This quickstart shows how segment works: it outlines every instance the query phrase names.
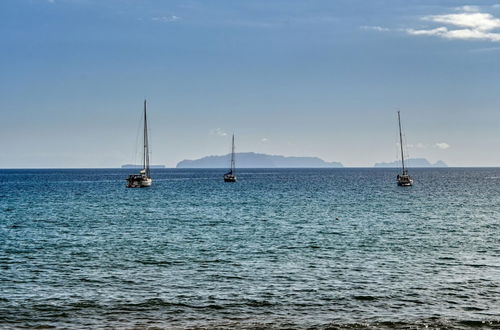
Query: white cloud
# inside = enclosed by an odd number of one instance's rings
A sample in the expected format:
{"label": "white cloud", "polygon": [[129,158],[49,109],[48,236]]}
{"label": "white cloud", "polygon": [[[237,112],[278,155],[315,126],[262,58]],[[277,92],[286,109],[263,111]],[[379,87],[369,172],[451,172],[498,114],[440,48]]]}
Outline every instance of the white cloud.
{"label": "white cloud", "polygon": [[422,149],[426,148],[426,145],[422,143],[421,144],[420,142],[416,144],[416,148]]}
{"label": "white cloud", "polygon": [[454,14],[436,15],[426,16],[422,18],[423,20],[446,25],[428,29],[407,29],[406,32],[412,35],[427,36],[435,36],[447,39],[470,40],[488,40],[494,42],[500,42],[500,32],[494,32],[500,28],[500,19],[491,14],[478,12],[479,8],[472,6],[461,7],[462,13]]}
{"label": "white cloud", "polygon": [[436,147],[440,149],[447,149],[451,147],[448,143],[444,142],[439,142],[441,143],[436,143],[435,146]]}
{"label": "white cloud", "polygon": [[173,15],[169,16],[153,17],[151,19],[154,21],[163,22],[167,23],[170,22],[174,22],[180,20],[181,18],[177,16]]}
{"label": "white cloud", "polygon": [[437,36],[441,36],[449,31],[448,30],[446,27],[440,27],[438,28],[437,28],[429,30],[421,30],[409,29],[406,31],[410,34],[415,35],[422,35]]}
{"label": "white cloud", "polygon": [[487,33],[477,30],[466,29],[456,30],[449,30],[445,27],[440,27],[435,29],[427,30],[420,30],[408,29],[407,32],[412,35],[436,36],[448,39],[473,40],[487,40],[495,42],[500,42],[500,33]]}
{"label": "white cloud", "polygon": [[471,12],[465,12],[457,14],[437,15],[429,16],[423,18],[424,20],[428,20],[433,22],[451,25],[468,28],[481,31],[489,31],[500,28],[500,19],[495,17],[489,13]]}
{"label": "white cloud", "polygon": [[220,128],[218,128],[210,130],[210,135],[214,135],[223,137],[229,135]]}
{"label": "white cloud", "polygon": [[264,143],[268,142],[268,139],[264,137],[264,138],[261,139],[261,142]]}
{"label": "white cloud", "polygon": [[474,12],[479,12],[480,10],[481,9],[477,6],[469,5],[466,5],[462,6],[455,8],[457,11]]}
{"label": "white cloud", "polygon": [[[423,143],[420,142],[416,144],[408,144],[404,145],[408,148],[426,149],[424,148],[428,147]],[[399,146],[399,142],[397,145]]]}
{"label": "white cloud", "polygon": [[388,28],[383,27],[379,26],[360,26],[360,29],[367,30],[369,30],[381,32],[387,32],[391,30]]}

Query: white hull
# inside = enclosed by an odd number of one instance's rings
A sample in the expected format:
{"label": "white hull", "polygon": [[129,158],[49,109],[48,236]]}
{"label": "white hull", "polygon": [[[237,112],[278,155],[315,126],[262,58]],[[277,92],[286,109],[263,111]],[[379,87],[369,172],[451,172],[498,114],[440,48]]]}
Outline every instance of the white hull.
{"label": "white hull", "polygon": [[152,179],[150,178],[147,179],[142,181],[141,183],[141,187],[147,187],[151,186],[152,182]]}
{"label": "white hull", "polygon": [[224,176],[224,181],[227,182],[236,182],[236,176],[231,174],[227,174],[225,175]]}
{"label": "white hull", "polygon": [[151,186],[152,182],[152,180],[153,179],[144,177],[131,175],[127,180],[127,187],[130,188],[140,188],[147,187]]}
{"label": "white hull", "polygon": [[413,179],[412,179],[408,177],[404,177],[402,178],[398,178],[397,183],[400,186],[406,187],[414,185],[413,184]]}

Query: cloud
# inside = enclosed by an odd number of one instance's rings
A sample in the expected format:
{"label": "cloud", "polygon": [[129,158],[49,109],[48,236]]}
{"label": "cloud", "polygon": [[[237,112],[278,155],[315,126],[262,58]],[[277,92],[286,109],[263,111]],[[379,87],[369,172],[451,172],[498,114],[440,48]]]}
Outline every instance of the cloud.
{"label": "cloud", "polygon": [[173,15],[169,16],[153,17],[152,16],[151,20],[159,22],[169,23],[170,22],[174,22],[180,20],[181,18],[177,16]]}
{"label": "cloud", "polygon": [[424,17],[424,20],[428,20],[439,23],[457,26],[482,31],[489,31],[500,28],[500,19],[495,17],[489,13],[471,12],[463,12],[465,13],[442,15],[436,15]]}
{"label": "cloud", "polygon": [[[405,146],[409,149],[425,149],[429,147],[431,147],[438,148],[443,150],[447,149],[451,147],[448,143],[444,142],[436,143],[431,145],[427,145],[423,143],[419,142],[420,143],[412,144],[406,144]],[[400,144],[398,142],[397,144],[398,148]]]}
{"label": "cloud", "polygon": [[210,130],[210,135],[214,135],[222,137],[229,135],[220,128],[217,128],[215,129]]}
{"label": "cloud", "polygon": [[488,13],[484,13],[478,12],[479,8],[472,6],[461,7],[462,13],[425,16],[421,20],[442,24],[443,26],[427,29],[407,29],[406,32],[411,35],[422,36],[434,36],[447,39],[466,40],[486,40],[494,42],[500,42],[500,32],[496,32],[500,27],[500,19]]}
{"label": "cloud", "polygon": [[409,34],[416,35],[422,35],[435,36],[439,36],[448,32],[448,29],[444,27],[441,27],[437,28],[429,30],[423,30],[407,29],[407,31]]}
{"label": "cloud", "polygon": [[388,28],[383,27],[379,26],[360,26],[360,29],[367,30],[369,30],[381,32],[387,32],[391,30]]}
{"label": "cloud", "polygon": [[264,137],[264,138],[261,139],[261,142],[264,143],[268,142],[268,139]]}
{"label": "cloud", "polygon": [[426,30],[420,30],[408,29],[407,32],[412,35],[417,35],[436,36],[448,39],[474,40],[487,40],[495,42],[500,42],[500,33],[486,33],[481,31],[468,29],[456,30],[449,30],[445,27],[441,27],[436,29]]}
{"label": "cloud", "polygon": [[[423,143],[420,142],[416,144],[407,144],[406,146],[407,148],[411,148],[424,149],[428,147]],[[399,147],[399,142],[398,145]]]}
{"label": "cloud", "polygon": [[479,12],[480,10],[481,9],[477,6],[469,5],[466,5],[462,6],[455,8],[457,11],[472,12]]}
{"label": "cloud", "polygon": [[438,149],[443,149],[443,150],[447,149],[451,147],[448,143],[444,142],[439,142],[441,143],[435,143],[435,147],[440,148]]}

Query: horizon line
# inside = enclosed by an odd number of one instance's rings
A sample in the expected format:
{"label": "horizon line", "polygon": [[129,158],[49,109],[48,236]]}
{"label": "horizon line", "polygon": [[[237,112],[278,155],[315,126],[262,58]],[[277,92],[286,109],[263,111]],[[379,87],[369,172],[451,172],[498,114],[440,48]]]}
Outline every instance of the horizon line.
{"label": "horizon line", "polygon": [[[324,167],[239,167],[239,169],[354,169],[358,168],[363,169],[397,169],[401,167],[361,166],[353,166],[331,167]],[[0,170],[41,170],[45,169],[47,170],[52,169],[56,170],[71,169],[112,169],[129,170],[132,168],[112,167],[7,167],[5,168],[0,168]],[[435,167],[431,166],[425,167],[407,167],[410,169],[438,169],[461,168],[500,168],[500,165],[488,165],[482,166],[476,165],[474,166],[457,166]],[[151,170],[172,169],[194,169],[198,170],[207,169],[225,169],[228,167],[180,167],[182,168],[174,167],[166,167],[155,168],[155,167],[150,168]]]}

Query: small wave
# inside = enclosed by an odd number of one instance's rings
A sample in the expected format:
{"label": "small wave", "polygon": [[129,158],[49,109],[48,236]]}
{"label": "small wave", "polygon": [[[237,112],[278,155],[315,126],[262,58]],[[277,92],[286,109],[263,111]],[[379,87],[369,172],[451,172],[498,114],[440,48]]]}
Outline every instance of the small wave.
{"label": "small wave", "polygon": [[496,328],[499,326],[500,326],[500,321],[490,321],[472,320],[462,320],[457,322],[460,324],[469,327],[491,327],[489,326]]}
{"label": "small wave", "polygon": [[208,309],[219,310],[224,308],[223,306],[214,304],[202,305],[195,305],[186,303],[178,302],[174,302],[166,301],[160,298],[152,298],[145,301],[137,303],[129,303],[119,305],[120,309],[132,311],[147,309],[157,307],[155,308],[162,307],[180,307],[192,309]]}
{"label": "small wave", "polygon": [[250,300],[252,299],[245,301],[245,305],[252,307],[269,307],[274,305],[271,302],[262,300]]}
{"label": "small wave", "polygon": [[153,260],[149,260],[145,259],[147,260],[136,260],[135,262],[145,265],[151,265],[164,266],[179,265],[184,263],[181,261],[165,261]]}
{"label": "small wave", "polygon": [[461,329],[465,326],[466,328],[473,327],[483,327],[495,329],[500,325],[500,321],[487,321],[465,320],[456,321],[440,319],[427,319],[423,320],[418,320],[410,322],[400,321],[382,321],[341,324],[336,324],[334,323],[330,324],[322,329],[329,329],[421,329],[425,328],[434,329]]}
{"label": "small wave", "polygon": [[489,267],[489,265],[483,264],[465,264],[465,266],[473,267],[474,268],[478,268]]}
{"label": "small wave", "polygon": [[375,301],[379,299],[378,297],[367,295],[358,295],[353,297],[355,300],[364,301]]}
{"label": "small wave", "polygon": [[467,311],[482,311],[486,309],[482,308],[473,306],[467,306],[462,308]]}
{"label": "small wave", "polygon": [[38,305],[34,305],[33,308],[35,311],[44,312],[61,312],[66,309],[65,308],[64,306],[52,304],[36,304]]}
{"label": "small wave", "polygon": [[206,323],[202,325],[192,325],[186,328],[193,329],[240,329],[244,330],[249,329],[303,329],[301,328],[328,330],[339,329],[395,329],[404,330],[427,329],[467,329],[471,327],[482,327],[486,328],[497,329],[500,324],[498,321],[453,321],[434,319],[430,319],[410,321],[363,321],[348,323],[339,323],[335,322],[326,324],[316,323],[311,324],[307,327],[302,324],[281,319],[264,321],[260,320],[253,320],[249,319],[243,321],[237,320],[218,323]]}
{"label": "small wave", "polygon": [[79,278],[80,282],[87,283],[104,283],[103,281],[89,278],[84,277],[80,277],[82,278]]}
{"label": "small wave", "polygon": [[200,310],[222,310],[230,308],[245,307],[270,307],[275,305],[272,302],[265,300],[248,299],[238,302],[229,302],[222,304],[211,303],[201,304],[197,304],[174,301],[176,302],[169,301],[159,298],[152,298],[142,302],[121,304],[116,307],[120,310],[131,311],[136,311],[145,310],[166,308]]}
{"label": "small wave", "polygon": [[406,303],[416,304],[418,305],[427,304],[424,301],[416,299],[402,299],[401,301],[405,302]]}
{"label": "small wave", "polygon": [[80,309],[95,308],[99,308],[102,306],[100,305],[94,301],[88,300],[82,300],[72,303],[70,303],[69,306],[75,309]]}

